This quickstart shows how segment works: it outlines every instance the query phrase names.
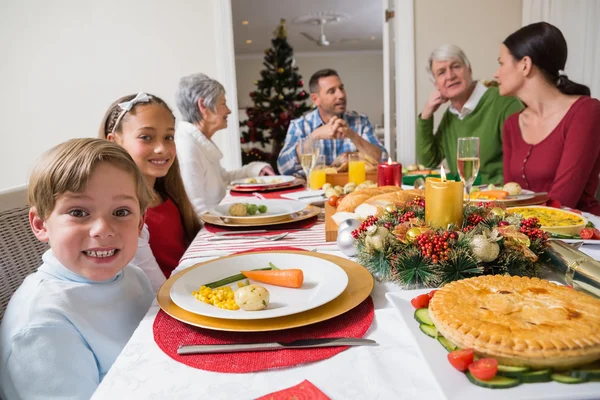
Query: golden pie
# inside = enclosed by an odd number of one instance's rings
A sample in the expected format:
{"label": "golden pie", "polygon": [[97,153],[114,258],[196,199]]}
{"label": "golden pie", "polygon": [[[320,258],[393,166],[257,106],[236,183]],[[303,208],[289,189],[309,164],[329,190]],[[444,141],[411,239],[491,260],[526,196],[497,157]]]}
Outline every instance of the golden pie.
{"label": "golden pie", "polygon": [[486,275],[452,282],[437,291],[429,304],[429,313],[440,334],[461,348],[472,348],[479,356],[496,358],[500,364],[538,368],[569,368],[589,363],[600,359],[600,300],[567,287],[558,285],[542,279],[502,275]]}

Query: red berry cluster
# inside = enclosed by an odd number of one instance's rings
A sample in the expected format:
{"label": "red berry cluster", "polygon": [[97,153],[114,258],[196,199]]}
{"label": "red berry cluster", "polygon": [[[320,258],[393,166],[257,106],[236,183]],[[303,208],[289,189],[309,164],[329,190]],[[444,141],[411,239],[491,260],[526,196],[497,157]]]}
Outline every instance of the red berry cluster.
{"label": "red berry cluster", "polygon": [[415,197],[414,199],[406,204],[407,207],[414,206],[420,207],[421,208],[425,208],[425,199],[419,197]]}
{"label": "red berry cluster", "polygon": [[368,217],[360,224],[358,228],[352,231],[352,235],[354,239],[358,239],[360,235],[366,231],[368,227],[374,225],[380,219],[377,217],[372,215]]}
{"label": "red berry cluster", "polygon": [[398,220],[400,223],[404,223],[410,221],[410,219],[415,218],[415,213],[411,211],[409,212],[407,212],[398,217]]}
{"label": "red berry cluster", "polygon": [[445,231],[444,233],[440,234],[439,233],[431,234],[431,232],[422,233],[416,237],[415,242],[420,249],[422,254],[433,262],[436,263],[442,260],[448,260],[449,246],[448,240],[453,239],[457,239],[458,236],[456,232]]}
{"label": "red berry cluster", "polygon": [[472,214],[467,217],[467,226],[463,228],[463,232],[467,232],[469,231],[479,224],[480,222],[485,221],[483,217],[477,214]]}
{"label": "red berry cluster", "polygon": [[546,232],[540,229],[541,225],[538,219],[534,217],[528,219],[524,219],[521,223],[520,232],[528,236],[532,240],[540,239],[544,241],[549,238],[549,234]]}

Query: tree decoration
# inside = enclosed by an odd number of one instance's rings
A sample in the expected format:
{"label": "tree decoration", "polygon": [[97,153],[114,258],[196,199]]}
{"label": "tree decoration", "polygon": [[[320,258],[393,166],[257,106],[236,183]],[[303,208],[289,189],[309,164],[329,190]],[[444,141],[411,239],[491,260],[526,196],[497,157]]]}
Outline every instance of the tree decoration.
{"label": "tree decoration", "polygon": [[352,237],[356,240],[357,260],[380,280],[394,282],[405,288],[434,287],[456,280],[484,274],[509,274],[525,276],[538,276],[543,266],[538,257],[544,252],[549,235],[540,229],[539,221],[535,218],[523,219],[519,215],[509,214],[504,208],[492,203],[465,206],[462,226],[448,230],[428,228],[424,221],[425,200],[417,198],[401,208],[389,207],[380,217],[370,216],[352,231]]}
{"label": "tree decoration", "polygon": [[[303,82],[294,61],[292,48],[287,41],[287,34],[284,18],[274,31],[274,37],[271,42],[273,48],[266,49],[263,64],[265,68],[260,73],[260,79],[253,82],[257,89],[249,94],[254,105],[246,109],[248,119],[240,122],[241,132],[241,143],[245,144],[242,155],[244,163],[257,160],[269,162],[276,169],[276,161],[285,139],[290,121],[302,115],[311,108],[304,103],[307,97],[306,92],[302,91]],[[279,118],[285,113],[286,118]],[[271,150],[266,152],[269,145]]]}

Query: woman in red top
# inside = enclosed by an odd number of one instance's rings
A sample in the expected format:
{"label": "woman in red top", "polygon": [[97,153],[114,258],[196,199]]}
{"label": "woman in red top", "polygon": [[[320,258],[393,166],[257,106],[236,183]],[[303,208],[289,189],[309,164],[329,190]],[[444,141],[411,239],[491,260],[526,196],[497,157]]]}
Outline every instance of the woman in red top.
{"label": "woman in red top", "polygon": [[499,66],[496,75],[501,95],[518,97],[526,107],[522,112],[514,114],[505,121],[503,132],[504,182],[517,182],[523,187],[537,192],[547,191],[551,199],[560,201],[562,205],[600,215],[600,205],[595,197],[600,171],[600,101],[590,97],[590,90],[586,86],[570,81],[564,71],[567,58],[567,44],[559,29],[548,23],[540,22],[523,27],[506,38],[500,49]]}
{"label": "woman in red top", "polygon": [[[198,217],[194,211],[185,191],[177,163],[174,139],[175,129],[175,118],[170,109],[164,101],[156,96],[143,93],[123,97],[113,103],[109,108],[104,118],[100,131],[101,136],[118,143],[126,149],[144,175],[149,186],[153,188],[156,195],[154,202],[146,212],[145,226],[138,244],[138,252],[132,263],[142,268],[149,277],[155,290],[171,273],[177,266],[181,257],[201,227]],[[163,272],[161,277],[157,267]]]}

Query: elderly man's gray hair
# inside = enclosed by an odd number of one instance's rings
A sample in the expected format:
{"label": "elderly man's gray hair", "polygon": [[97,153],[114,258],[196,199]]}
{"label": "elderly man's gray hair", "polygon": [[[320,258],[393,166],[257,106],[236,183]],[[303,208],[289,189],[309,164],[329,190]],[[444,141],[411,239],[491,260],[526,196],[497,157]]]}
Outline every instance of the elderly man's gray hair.
{"label": "elderly man's gray hair", "polygon": [[427,68],[427,72],[433,77],[432,65],[433,61],[447,61],[456,59],[460,60],[468,69],[470,66],[470,62],[465,54],[462,49],[455,45],[449,44],[443,44],[437,48],[432,51],[428,60]]}
{"label": "elderly man's gray hair", "polygon": [[180,79],[176,95],[176,104],[184,120],[192,124],[200,122],[203,119],[198,106],[198,100],[203,98],[205,107],[215,112],[218,99],[220,96],[225,94],[225,89],[220,83],[204,74],[198,73],[184,77]]}

